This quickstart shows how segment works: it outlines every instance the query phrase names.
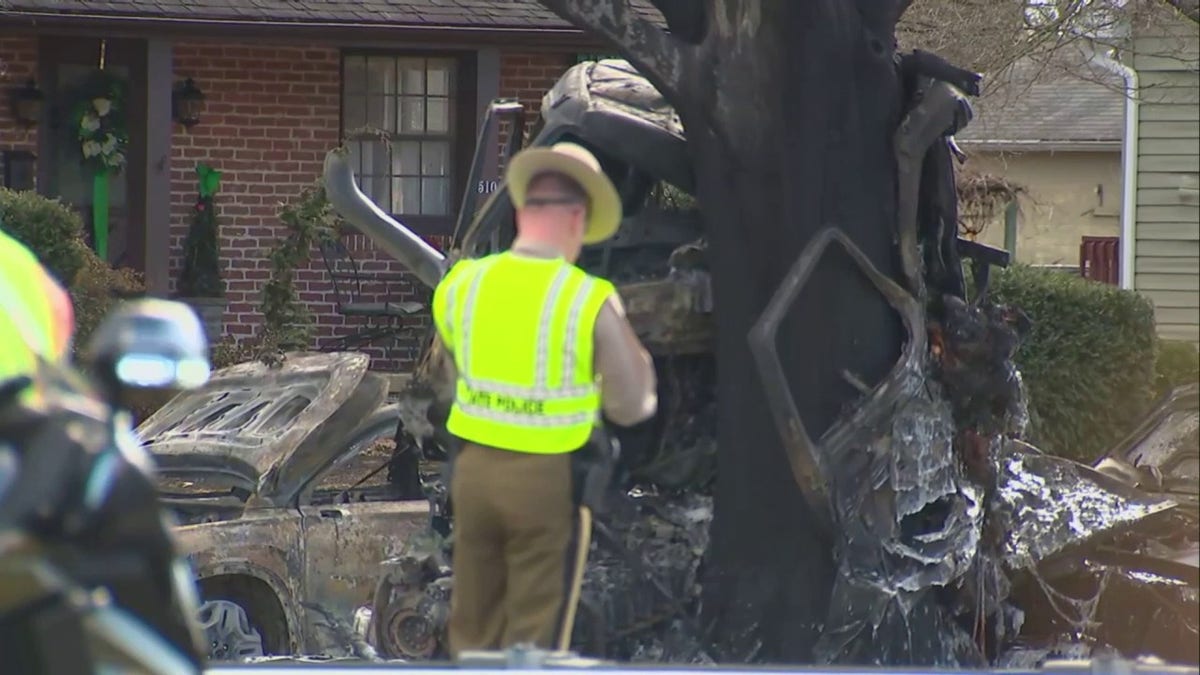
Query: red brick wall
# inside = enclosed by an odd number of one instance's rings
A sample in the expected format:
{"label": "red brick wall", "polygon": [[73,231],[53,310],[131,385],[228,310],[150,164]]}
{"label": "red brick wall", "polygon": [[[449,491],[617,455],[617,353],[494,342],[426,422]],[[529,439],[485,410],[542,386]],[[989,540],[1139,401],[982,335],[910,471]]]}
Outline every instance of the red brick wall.
{"label": "red brick wall", "polygon": [[37,138],[37,127],[27,128],[19,124],[13,119],[11,103],[9,96],[12,89],[23,86],[31,78],[36,80],[37,60],[37,41],[35,37],[17,36],[0,36],[0,117],[0,150],[21,150],[36,152]]}
{"label": "red brick wall", "polygon": [[[200,124],[187,131],[176,124],[172,140],[170,238],[170,290],[182,266],[182,245],[188,229],[197,187],[194,167],[201,161],[223,172],[216,202],[228,303],[225,319],[226,333],[240,339],[254,336],[261,326],[261,292],[270,270],[269,253],[286,231],[277,218],[281,203],[292,199],[319,177],[325,152],[339,141],[339,55],[337,49],[207,41],[177,43],[174,48],[174,80],[193,77],[207,97]],[[575,60],[571,53],[504,51],[501,58],[500,96],[519,98],[528,108],[527,130],[535,122],[543,95]],[[335,312],[335,293],[316,249],[308,265],[297,272],[296,287],[316,319],[317,346],[364,324],[362,320],[343,318]],[[346,242],[364,272],[384,273],[401,282],[374,283],[365,300],[406,299],[428,304],[429,292],[361,235]],[[5,66],[4,85],[22,84],[36,69],[36,39],[32,37],[0,37],[0,60]],[[375,369],[388,370],[404,368],[415,355],[429,317],[426,310],[415,321],[414,331],[391,349],[369,348]],[[36,147],[36,129],[26,132],[12,122],[7,104],[0,106],[0,149]],[[434,245],[443,249],[445,240],[429,237]]]}
{"label": "red brick wall", "polygon": [[[516,98],[525,106],[526,112],[525,130],[527,134],[533,128],[539,113],[543,96],[556,82],[568,68],[575,64],[575,53],[503,51],[501,55],[500,78],[500,97]],[[501,149],[505,147],[509,134],[508,125],[503,125],[498,135]]]}
{"label": "red brick wall", "polygon": [[[337,144],[339,125],[339,59],[337,49],[198,42],[175,45],[175,79],[193,77],[207,96],[201,122],[189,132],[178,126],[172,140],[171,284],[182,266],[181,252],[196,195],[196,162],[204,162],[223,172],[217,199],[222,256],[227,289],[226,332],[239,340],[256,334],[263,320],[260,310],[262,288],[270,273],[269,252],[287,232],[278,219],[280,205],[298,196],[302,189],[319,179],[325,152]],[[335,312],[336,293],[316,249],[307,266],[295,274],[300,298],[315,316],[318,348],[331,337],[344,334],[366,323],[361,319],[348,319]],[[373,356],[373,368],[394,371],[413,357],[425,323],[424,313],[416,319],[412,336],[385,352],[382,347],[365,349]],[[363,270],[402,275],[403,269],[360,236],[348,238],[347,244]],[[364,289],[367,301],[382,301],[387,297],[428,302],[420,287],[408,280]]]}

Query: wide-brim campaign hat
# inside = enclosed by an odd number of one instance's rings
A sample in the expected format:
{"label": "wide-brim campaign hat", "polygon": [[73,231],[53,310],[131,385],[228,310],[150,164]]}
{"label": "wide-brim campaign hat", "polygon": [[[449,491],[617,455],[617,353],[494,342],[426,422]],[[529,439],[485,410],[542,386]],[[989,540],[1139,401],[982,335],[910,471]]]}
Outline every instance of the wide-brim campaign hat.
{"label": "wide-brim campaign hat", "polygon": [[512,158],[506,170],[506,184],[516,208],[523,208],[529,183],[537,176],[546,173],[560,173],[577,182],[589,197],[589,211],[582,243],[591,244],[608,239],[618,230],[622,215],[622,205],[616,188],[601,168],[599,162],[591,152],[576,143],[563,142],[547,147],[526,148]]}

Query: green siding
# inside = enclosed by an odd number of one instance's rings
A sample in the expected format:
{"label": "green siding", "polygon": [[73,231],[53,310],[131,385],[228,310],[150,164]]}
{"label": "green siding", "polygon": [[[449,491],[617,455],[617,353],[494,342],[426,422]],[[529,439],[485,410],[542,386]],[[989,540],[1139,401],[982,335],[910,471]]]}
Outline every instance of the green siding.
{"label": "green siding", "polygon": [[1200,196],[1197,191],[1200,180],[1200,33],[1193,22],[1183,20],[1142,29],[1133,42],[1133,66],[1138,72],[1140,87],[1138,181],[1135,230],[1135,288],[1153,302],[1161,336],[1200,343]]}

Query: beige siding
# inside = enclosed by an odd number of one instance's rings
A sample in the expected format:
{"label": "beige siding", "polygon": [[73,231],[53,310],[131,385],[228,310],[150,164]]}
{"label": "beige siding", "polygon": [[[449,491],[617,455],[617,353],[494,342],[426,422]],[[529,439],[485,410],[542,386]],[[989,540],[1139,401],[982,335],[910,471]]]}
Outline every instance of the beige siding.
{"label": "beige siding", "polygon": [[[1121,200],[1120,151],[1096,152],[996,152],[973,151],[967,147],[970,158],[966,165],[968,170],[1002,176],[1027,190],[1027,195],[1021,199],[1017,233],[1016,258],[1023,263],[1077,265],[1082,236],[1118,236]],[[1003,247],[1005,230],[1004,213],[999,213],[985,228],[978,240],[992,246]]]}
{"label": "beige siding", "polygon": [[1195,23],[1176,20],[1145,29],[1134,38],[1133,61],[1141,85],[1134,286],[1154,303],[1161,336],[1200,343],[1200,191],[1200,44]]}

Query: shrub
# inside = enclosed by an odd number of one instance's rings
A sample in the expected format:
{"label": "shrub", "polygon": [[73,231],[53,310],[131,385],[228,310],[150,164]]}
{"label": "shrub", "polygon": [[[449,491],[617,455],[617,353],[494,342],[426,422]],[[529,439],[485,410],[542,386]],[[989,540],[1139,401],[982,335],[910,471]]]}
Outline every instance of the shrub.
{"label": "shrub", "polygon": [[89,249],[85,249],[82,266],[68,288],[71,296],[75,314],[74,346],[77,351],[84,346],[93,331],[119,298],[136,296],[145,291],[144,284],[140,274],[128,268],[114,269],[105,263]]}
{"label": "shrub", "polygon": [[1088,462],[1130,430],[1146,412],[1154,397],[1157,339],[1152,305],[1139,294],[1065,273],[1017,265],[992,275],[993,301],[1022,308],[1033,321],[1033,328],[1015,357],[1026,383],[1030,409],[1030,440],[1047,452]]}
{"label": "shrub", "polygon": [[66,287],[84,265],[89,250],[82,238],[83,224],[77,213],[57,199],[49,199],[30,191],[16,191],[0,187],[0,222],[8,233],[31,249],[39,259],[59,280]]}
{"label": "shrub", "polygon": [[1162,340],[1160,344],[1158,355],[1155,364],[1155,390],[1157,396],[1164,396],[1175,388],[1200,381],[1200,352],[1194,344],[1182,341]]}

